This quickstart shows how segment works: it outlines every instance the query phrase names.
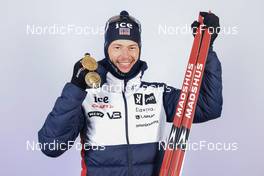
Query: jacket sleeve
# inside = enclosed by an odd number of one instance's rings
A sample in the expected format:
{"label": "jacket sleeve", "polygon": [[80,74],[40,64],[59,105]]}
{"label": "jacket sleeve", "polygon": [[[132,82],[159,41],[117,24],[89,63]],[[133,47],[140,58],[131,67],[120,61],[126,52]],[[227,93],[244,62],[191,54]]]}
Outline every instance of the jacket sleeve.
{"label": "jacket sleeve", "polygon": [[[222,73],[221,64],[215,52],[210,47],[205,68],[204,74],[198,99],[194,118],[193,123],[199,123],[214,119],[221,116],[222,106],[223,102],[222,93]],[[163,100],[164,104],[165,111],[167,116],[167,121],[172,122],[180,94],[180,89],[176,89],[172,87],[168,86],[164,92]]]}
{"label": "jacket sleeve", "polygon": [[52,110],[49,114],[43,126],[38,133],[38,137],[39,141],[42,152],[48,156],[53,157],[57,157],[59,156],[72,146],[79,133],[82,128],[84,120],[84,116],[82,108],[82,103],[86,95],[86,92],[80,89],[71,83],[67,83],[63,89],[62,93],[60,97],[58,97]]}

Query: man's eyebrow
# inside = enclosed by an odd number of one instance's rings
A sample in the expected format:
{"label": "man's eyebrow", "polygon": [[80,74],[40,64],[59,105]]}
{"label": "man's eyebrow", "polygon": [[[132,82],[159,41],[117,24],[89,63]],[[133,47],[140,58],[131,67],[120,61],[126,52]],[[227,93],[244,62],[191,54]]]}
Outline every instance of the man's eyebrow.
{"label": "man's eyebrow", "polygon": [[120,44],[112,44],[115,46],[123,46]]}
{"label": "man's eyebrow", "polygon": [[137,46],[137,44],[130,44],[132,45],[128,45],[131,46]]}

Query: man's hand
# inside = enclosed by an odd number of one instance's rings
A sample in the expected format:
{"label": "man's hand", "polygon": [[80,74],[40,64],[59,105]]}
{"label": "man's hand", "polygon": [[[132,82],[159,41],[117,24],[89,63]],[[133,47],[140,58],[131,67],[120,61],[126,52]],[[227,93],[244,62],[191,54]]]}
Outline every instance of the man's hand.
{"label": "man's hand", "polygon": [[83,59],[81,59],[75,63],[73,71],[72,80],[71,78],[71,83],[75,85],[83,90],[85,90],[87,87],[87,85],[85,81],[85,77],[86,75],[89,71],[83,67],[81,61]]}
{"label": "man's hand", "polygon": [[105,71],[101,65],[97,63],[95,59],[91,57],[89,53],[87,53],[84,58],[80,59],[79,61],[75,63],[73,71],[73,75],[71,80],[71,84],[72,83],[77,86],[83,90],[87,89],[88,88],[97,88],[101,86],[105,81]]}
{"label": "man's hand", "polygon": [[[204,24],[206,28],[209,28],[209,31],[212,33],[211,38],[210,46],[212,46],[214,41],[218,35],[218,34],[220,31],[219,17],[212,13],[204,12],[200,12],[200,15],[204,18],[203,21]],[[201,24],[197,21],[194,21],[191,26],[193,31],[193,33],[194,37],[196,33],[198,28],[200,25]]]}

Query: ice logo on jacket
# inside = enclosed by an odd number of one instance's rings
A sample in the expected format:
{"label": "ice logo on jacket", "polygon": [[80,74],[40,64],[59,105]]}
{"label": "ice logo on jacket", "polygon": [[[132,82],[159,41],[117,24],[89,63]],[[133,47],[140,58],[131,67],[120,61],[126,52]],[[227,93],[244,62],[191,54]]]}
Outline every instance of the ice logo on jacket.
{"label": "ice logo on jacket", "polygon": [[[156,100],[154,94],[152,93],[148,94],[144,94],[144,103],[145,105],[152,104],[156,104]],[[134,96],[134,100],[136,105],[143,105],[143,94],[141,93],[135,93]]]}

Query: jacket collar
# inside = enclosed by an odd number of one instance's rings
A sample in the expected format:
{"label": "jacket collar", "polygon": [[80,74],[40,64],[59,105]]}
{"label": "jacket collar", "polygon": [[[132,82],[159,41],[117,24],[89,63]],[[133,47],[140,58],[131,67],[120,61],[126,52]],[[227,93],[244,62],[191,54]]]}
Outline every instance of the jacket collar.
{"label": "jacket collar", "polygon": [[105,75],[105,78],[102,78],[105,80],[105,84],[103,84],[104,87],[102,88],[106,88],[111,92],[120,92],[124,91],[129,92],[134,91],[139,88],[141,83],[141,79],[144,73],[144,72],[148,67],[147,68],[147,63],[141,60],[137,61],[139,62],[138,65],[139,68],[135,70],[135,72],[131,75],[133,76],[121,78],[116,76],[111,69],[110,63],[109,62],[106,58],[98,62],[100,64],[99,65],[103,66],[104,71]]}
{"label": "jacket collar", "polygon": [[103,66],[107,73],[108,72],[112,72],[110,73],[116,77],[116,78],[120,79],[129,80],[136,76],[140,72],[144,73],[144,71],[148,68],[147,63],[141,60],[137,60],[137,61],[128,73],[125,74],[120,72],[116,66],[111,62],[109,58],[105,58],[98,62],[99,64],[99,65]]}
{"label": "jacket collar", "polygon": [[126,80],[119,79],[115,77],[112,73],[108,72],[106,76],[106,83],[102,86],[106,86],[105,89],[106,87],[108,91],[113,92],[119,93],[123,91],[128,93],[137,90],[140,86],[141,84],[142,72],[138,73],[135,77],[126,81]]}

